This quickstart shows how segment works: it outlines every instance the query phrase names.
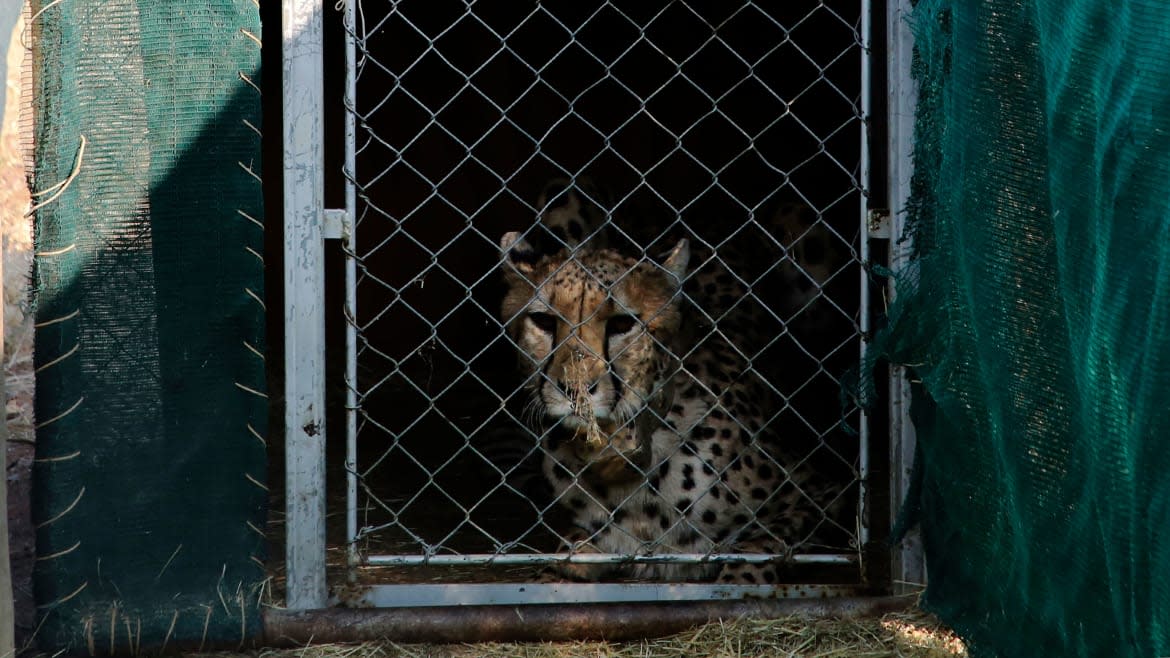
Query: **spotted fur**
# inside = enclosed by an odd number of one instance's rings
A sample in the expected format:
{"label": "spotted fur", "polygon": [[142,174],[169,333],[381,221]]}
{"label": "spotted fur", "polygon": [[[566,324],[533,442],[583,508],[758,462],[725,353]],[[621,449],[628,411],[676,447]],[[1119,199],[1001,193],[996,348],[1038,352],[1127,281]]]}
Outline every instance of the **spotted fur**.
{"label": "spotted fur", "polygon": [[[780,429],[769,424],[770,415],[783,404],[743,353],[748,346],[765,344],[770,337],[759,335],[761,309],[744,285],[714,258],[681,239],[659,260],[623,254],[608,246],[600,219],[606,215],[584,199],[595,195],[555,181],[541,197],[541,225],[558,239],[542,243],[511,232],[501,240],[502,266],[507,287],[501,310],[531,397],[529,416],[543,439],[543,470],[558,502],[572,511],[575,527],[566,539],[571,551],[627,554],[754,552],[780,554],[809,539],[840,499],[841,486],[825,481],[784,444]],[[776,582],[774,566],[643,564],[621,568],[573,563],[560,566],[559,575],[588,582],[615,575],[645,579],[684,580],[717,578],[726,582]]]}

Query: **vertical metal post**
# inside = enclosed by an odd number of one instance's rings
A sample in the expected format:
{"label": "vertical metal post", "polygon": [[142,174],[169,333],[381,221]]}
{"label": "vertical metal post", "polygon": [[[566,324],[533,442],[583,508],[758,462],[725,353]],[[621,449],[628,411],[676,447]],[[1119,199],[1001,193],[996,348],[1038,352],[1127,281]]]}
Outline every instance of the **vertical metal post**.
{"label": "vertical metal post", "polygon": [[357,519],[358,489],[357,470],[357,420],[358,416],[357,373],[356,250],[356,65],[357,44],[356,3],[360,0],[346,0],[343,19],[346,35],[345,142],[345,207],[349,226],[344,238],[345,252],[345,276],[346,364],[346,446],[347,498],[346,506],[347,554],[351,578],[356,574],[352,568],[358,564],[360,556],[356,539],[358,530]]}
{"label": "vertical metal post", "polygon": [[[889,82],[889,119],[888,144],[891,227],[889,263],[892,271],[904,277],[910,260],[912,246],[906,234],[905,208],[910,194],[914,124],[917,90],[911,74],[913,39],[907,19],[912,10],[910,0],[889,0],[887,11],[887,78]],[[891,367],[889,388],[890,410],[891,524],[906,498],[910,482],[916,443],[914,428],[909,419],[910,388],[904,367]],[[920,589],[926,579],[923,549],[920,536],[916,530],[910,532],[900,545],[893,549],[892,577],[896,594]],[[891,282],[889,294],[892,300],[896,292]]]}
{"label": "vertical metal post", "polygon": [[[860,152],[860,232],[859,257],[862,264],[860,269],[859,326],[861,336],[859,357],[862,365],[866,364],[871,327],[870,317],[871,313],[868,274],[867,268],[870,263],[870,242],[868,224],[871,167],[870,163],[871,71],[872,45],[871,41],[872,5],[870,0],[862,0],[860,18],[861,63],[860,80],[860,113],[861,117]],[[870,425],[868,414],[863,407],[860,412],[858,432],[859,448],[859,518],[858,539],[862,550],[869,541],[869,527],[868,494]]]}
{"label": "vertical metal post", "polygon": [[325,433],[324,410],[325,345],[323,261],[323,65],[321,0],[282,0],[284,193],[284,256],[286,509],[287,608],[294,609],[322,608],[326,605],[325,556]]}

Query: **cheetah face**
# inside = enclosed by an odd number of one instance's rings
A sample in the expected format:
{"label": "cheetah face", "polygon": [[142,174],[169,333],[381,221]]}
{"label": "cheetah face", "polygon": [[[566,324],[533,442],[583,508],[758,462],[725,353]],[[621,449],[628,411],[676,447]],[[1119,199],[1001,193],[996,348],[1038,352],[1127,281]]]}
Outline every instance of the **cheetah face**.
{"label": "cheetah face", "polygon": [[664,418],[673,396],[671,381],[679,366],[675,351],[680,325],[680,286],[690,254],[687,240],[680,241],[662,264],[625,257],[609,249],[562,249],[554,253],[541,253],[517,233],[509,233],[501,240],[502,266],[508,289],[502,305],[502,317],[519,354],[534,417],[547,429],[564,432],[624,451],[649,444],[648,411]]}

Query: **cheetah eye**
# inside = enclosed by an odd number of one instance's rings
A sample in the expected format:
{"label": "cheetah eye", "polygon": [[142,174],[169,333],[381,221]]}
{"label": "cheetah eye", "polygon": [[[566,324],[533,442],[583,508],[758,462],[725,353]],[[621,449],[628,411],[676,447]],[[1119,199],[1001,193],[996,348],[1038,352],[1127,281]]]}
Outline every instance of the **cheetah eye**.
{"label": "cheetah eye", "polygon": [[540,330],[546,333],[551,334],[555,333],[556,327],[556,318],[550,314],[541,312],[528,313],[527,319],[531,322]]}
{"label": "cheetah eye", "polygon": [[632,330],[639,322],[635,316],[627,314],[611,316],[607,321],[606,328],[606,332],[609,336],[624,334]]}

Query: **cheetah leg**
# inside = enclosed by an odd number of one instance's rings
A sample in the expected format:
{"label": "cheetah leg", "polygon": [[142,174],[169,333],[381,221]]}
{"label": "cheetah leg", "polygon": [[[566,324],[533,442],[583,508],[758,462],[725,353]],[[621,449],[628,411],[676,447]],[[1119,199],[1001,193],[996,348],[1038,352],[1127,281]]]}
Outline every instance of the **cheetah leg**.
{"label": "cheetah leg", "polygon": [[[572,563],[568,562],[561,562],[542,568],[536,579],[538,583],[589,582],[598,582],[608,569],[608,565]],[[574,528],[566,535],[564,550],[575,554],[588,553],[600,553],[599,549],[590,542],[588,533],[581,528]]]}
{"label": "cheetah leg", "polygon": [[[778,572],[783,563],[770,562],[753,564],[737,563],[730,563],[723,566],[717,578],[717,582],[724,584],[746,585],[773,584],[779,581]],[[785,541],[768,538],[746,540],[736,544],[731,548],[738,553],[756,553],[773,554],[787,556],[791,549]]]}

